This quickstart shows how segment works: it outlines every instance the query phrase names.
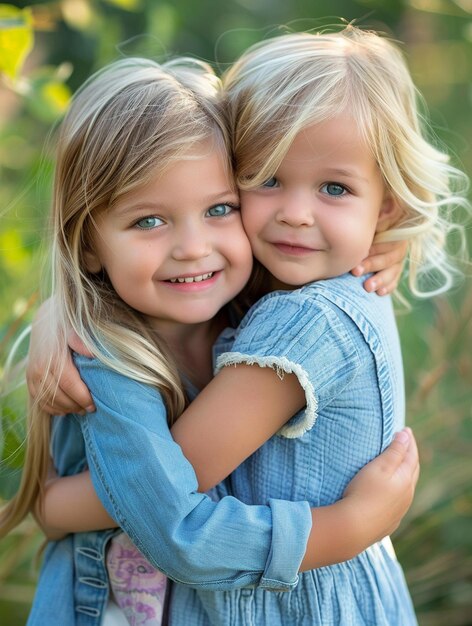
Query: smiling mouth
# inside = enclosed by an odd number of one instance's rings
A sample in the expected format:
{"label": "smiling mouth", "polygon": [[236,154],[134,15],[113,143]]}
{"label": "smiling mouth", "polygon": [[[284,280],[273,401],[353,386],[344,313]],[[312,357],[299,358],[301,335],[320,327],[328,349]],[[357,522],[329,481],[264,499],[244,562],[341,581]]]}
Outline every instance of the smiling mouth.
{"label": "smiling mouth", "polygon": [[214,272],[208,272],[210,273],[200,274],[202,275],[184,277],[172,278],[166,281],[172,283],[188,283],[201,282],[209,279],[213,277]]}
{"label": "smiling mouth", "polygon": [[271,244],[281,252],[286,254],[298,256],[299,255],[304,255],[320,251],[317,249],[301,245],[294,244],[280,241],[281,242],[275,242]]}

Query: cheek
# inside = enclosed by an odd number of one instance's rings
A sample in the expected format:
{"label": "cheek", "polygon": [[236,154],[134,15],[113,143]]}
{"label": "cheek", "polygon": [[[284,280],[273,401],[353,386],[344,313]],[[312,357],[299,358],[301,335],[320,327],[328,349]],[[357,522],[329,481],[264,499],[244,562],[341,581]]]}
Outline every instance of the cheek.
{"label": "cheek", "polygon": [[244,231],[242,231],[241,235],[233,240],[235,242],[232,246],[232,257],[236,265],[241,268],[243,273],[250,273],[252,268],[253,258],[251,245],[249,240]]}
{"label": "cheek", "polygon": [[324,227],[324,232],[331,240],[339,245],[346,245],[347,248],[369,248],[374,236],[376,223],[370,219],[365,219],[356,212],[341,214],[334,219],[325,220]]}
{"label": "cheek", "polygon": [[241,194],[241,215],[244,228],[248,236],[250,237],[252,233],[257,232],[263,224],[267,210],[267,202],[265,202],[260,198],[248,193],[248,194]]}
{"label": "cheek", "polygon": [[242,225],[248,237],[249,237],[253,229],[253,214],[249,207],[248,207],[241,211]]}
{"label": "cheek", "polygon": [[135,284],[139,284],[149,279],[156,271],[159,267],[159,259],[156,258],[156,254],[153,254],[151,245],[135,249],[130,245],[122,248],[118,254],[113,253],[109,255],[107,261],[104,265],[108,275],[113,284],[123,285],[127,286]]}

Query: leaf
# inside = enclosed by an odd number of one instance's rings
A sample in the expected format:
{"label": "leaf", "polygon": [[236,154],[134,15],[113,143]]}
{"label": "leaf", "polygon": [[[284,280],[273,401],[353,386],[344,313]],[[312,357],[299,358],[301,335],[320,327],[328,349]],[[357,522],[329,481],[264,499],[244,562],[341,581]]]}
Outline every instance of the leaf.
{"label": "leaf", "polygon": [[70,89],[63,83],[56,81],[51,81],[42,86],[42,94],[45,102],[51,106],[53,110],[60,114],[64,113],[67,108],[71,95]]}
{"label": "leaf", "polygon": [[0,71],[13,80],[17,78],[20,71],[26,58],[33,46],[34,37],[31,12],[28,8],[20,9],[8,4],[0,4]]}
{"label": "leaf", "polygon": [[1,233],[0,234],[0,257],[3,261],[5,266],[13,275],[17,275],[24,271],[30,259],[30,255],[24,245],[23,240],[19,231],[15,229],[8,229]]}
{"label": "leaf", "polygon": [[47,123],[53,122],[63,115],[68,106],[71,96],[70,88],[63,82],[59,72],[54,68],[45,66],[41,68],[40,72],[30,76],[30,89],[27,100],[29,109],[35,117]]}

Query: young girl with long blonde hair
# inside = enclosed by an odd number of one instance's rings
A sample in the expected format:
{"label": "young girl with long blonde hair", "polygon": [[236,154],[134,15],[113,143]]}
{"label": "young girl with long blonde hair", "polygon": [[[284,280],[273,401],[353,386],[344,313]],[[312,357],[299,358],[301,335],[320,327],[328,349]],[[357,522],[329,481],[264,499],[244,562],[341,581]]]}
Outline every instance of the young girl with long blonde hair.
{"label": "young girl with long blonde hair", "polygon": [[[73,534],[49,543],[29,624],[101,624],[109,598],[106,553],[118,600],[131,623],[160,624],[165,580],[110,526],[118,524],[151,563],[181,584],[218,591],[251,585],[270,590],[291,590],[298,582],[297,572],[351,557],[397,526],[410,503],[418,473],[416,445],[409,432],[402,432],[388,451],[359,472],[336,504],[311,510],[307,501],[287,502],[271,499],[262,505],[248,505],[228,496],[215,503],[197,491],[216,484],[275,431],[303,401],[296,376],[286,376],[268,400],[246,388],[247,371],[241,367],[246,397],[238,399],[248,413],[263,406],[273,411],[271,422],[233,443],[236,449],[224,463],[208,458],[195,467],[199,480],[168,431],[195,392],[211,378],[211,348],[221,330],[231,321],[227,305],[245,285],[252,267],[251,251],[241,223],[231,171],[229,144],[218,80],[205,65],[177,60],[161,66],[151,61],[128,59],[113,64],[93,77],[76,95],[59,134],[53,204],[53,238],[54,302],[48,322],[61,341],[72,328],[93,358],[76,355],[76,364],[93,394],[96,410],[85,417],[56,418],[50,443],[49,422],[34,404],[29,425],[27,455],[20,491],[1,513],[0,530],[3,536],[35,507],[38,515],[54,519],[56,504],[66,519],[56,530],[72,527]],[[89,468],[94,486],[112,521],[99,510],[100,523],[89,517],[85,505],[98,499],[77,472]],[[65,478],[52,482],[47,490],[53,499],[43,498],[52,452],[55,471]],[[234,402],[227,403],[225,421],[231,421]],[[264,385],[277,375],[265,369]],[[90,528],[106,528],[100,532],[82,532]],[[42,374],[49,381],[49,369]]]}

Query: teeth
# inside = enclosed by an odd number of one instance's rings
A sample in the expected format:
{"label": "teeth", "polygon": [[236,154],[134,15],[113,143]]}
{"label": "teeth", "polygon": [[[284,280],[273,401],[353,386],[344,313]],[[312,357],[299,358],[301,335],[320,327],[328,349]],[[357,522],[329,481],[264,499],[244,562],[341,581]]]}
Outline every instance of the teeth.
{"label": "teeth", "polygon": [[208,279],[212,277],[214,273],[215,272],[211,272],[209,273],[203,274],[198,276],[190,277],[176,278],[170,279],[171,284],[172,283],[187,283],[200,282]]}

